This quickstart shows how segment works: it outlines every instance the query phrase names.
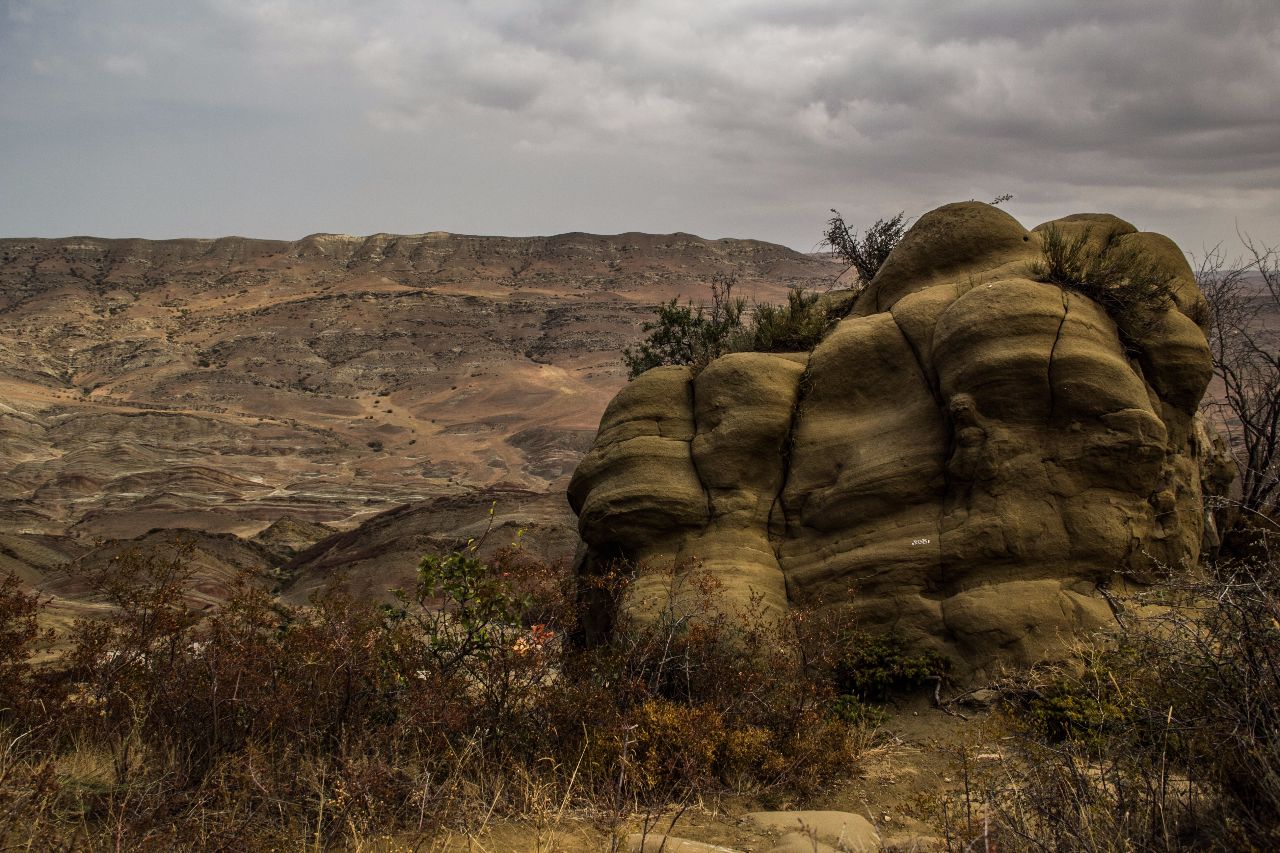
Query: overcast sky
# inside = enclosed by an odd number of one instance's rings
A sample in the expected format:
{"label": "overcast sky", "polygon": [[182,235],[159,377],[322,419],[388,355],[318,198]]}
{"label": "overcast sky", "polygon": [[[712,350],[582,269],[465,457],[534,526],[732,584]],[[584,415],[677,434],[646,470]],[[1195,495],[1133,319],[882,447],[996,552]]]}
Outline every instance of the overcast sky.
{"label": "overcast sky", "polygon": [[947,201],[1014,194],[1006,209],[1028,225],[1076,211],[1111,211],[1194,249],[1233,236],[1235,225],[1280,244],[1280,0],[845,0],[0,0],[0,236],[251,236],[294,238],[320,231],[353,233],[445,231],[516,235],[637,230],[765,239],[812,250],[832,206],[856,226],[902,209],[912,217]]}

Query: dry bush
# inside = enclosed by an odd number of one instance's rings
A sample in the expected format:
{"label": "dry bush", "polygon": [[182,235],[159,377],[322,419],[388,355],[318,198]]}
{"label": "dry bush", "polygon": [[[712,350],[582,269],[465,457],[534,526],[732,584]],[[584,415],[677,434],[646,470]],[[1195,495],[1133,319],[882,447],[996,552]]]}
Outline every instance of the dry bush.
{"label": "dry bush", "polygon": [[829,248],[833,256],[838,256],[856,269],[863,286],[870,282],[904,235],[908,224],[903,211],[887,219],[879,219],[869,227],[861,237],[848,227],[841,214],[833,208],[821,244]]}
{"label": "dry bush", "polygon": [[1030,265],[1029,273],[1033,278],[1076,291],[1102,306],[1116,323],[1124,344],[1130,348],[1150,329],[1160,314],[1173,305],[1172,281],[1159,264],[1137,248],[1113,240],[1097,252],[1091,245],[1091,228],[1085,227],[1073,237],[1068,237],[1053,223],[1045,228],[1042,237],[1042,257]]}
{"label": "dry bush", "polygon": [[1246,539],[1270,539],[1280,545],[1280,332],[1275,328],[1274,317],[1280,313],[1280,250],[1240,234],[1246,257],[1229,259],[1219,245],[1208,251],[1198,261],[1196,279],[1209,307],[1208,339],[1218,379],[1222,382],[1222,394],[1207,397],[1203,404],[1218,431],[1227,438],[1239,475],[1239,504],[1226,514]]}
{"label": "dry bush", "polygon": [[1033,675],[1018,684],[1012,715],[1020,734],[1017,765],[1024,770],[987,791],[1001,834],[1020,849],[1074,851],[1273,850],[1280,842],[1280,574],[1274,560],[1222,568],[1212,576],[1171,575],[1130,603],[1122,632],[1109,644],[1080,655],[1079,666]]}
{"label": "dry bush", "polygon": [[[834,714],[834,689],[806,665],[799,632],[755,607],[731,620],[717,614],[718,585],[708,576],[692,579],[697,594],[644,626],[618,617],[609,641],[587,647],[570,639],[581,634],[578,592],[565,573],[511,550],[486,565],[477,558],[474,544],[458,552],[424,559],[417,583],[391,607],[352,597],[336,582],[303,607],[284,606],[247,577],[221,606],[199,613],[183,595],[189,575],[182,560],[127,552],[89,580],[114,609],[110,617],[76,624],[65,659],[37,674],[28,665],[37,600],[9,585],[0,587],[0,636],[8,638],[0,688],[32,696],[32,679],[42,683],[40,719],[10,713],[0,763],[0,832],[10,844],[38,840],[51,849],[245,849],[352,844],[381,832],[426,840],[447,831],[474,831],[496,815],[545,820],[548,804],[598,814],[608,827],[630,812],[725,789],[806,791],[851,768],[863,732]],[[629,566],[606,579],[606,597],[618,599],[629,581]]]}
{"label": "dry bush", "polygon": [[37,594],[26,591],[19,577],[5,573],[0,579],[0,720],[29,722],[32,714],[39,711],[39,690],[29,658],[44,644],[52,639],[51,632],[40,630],[37,618],[42,604]]}

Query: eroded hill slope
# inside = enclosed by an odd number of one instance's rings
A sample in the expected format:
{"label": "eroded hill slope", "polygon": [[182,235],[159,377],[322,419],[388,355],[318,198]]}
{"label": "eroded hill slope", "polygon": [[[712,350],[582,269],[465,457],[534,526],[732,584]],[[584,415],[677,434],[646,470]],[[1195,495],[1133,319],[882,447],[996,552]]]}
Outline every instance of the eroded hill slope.
{"label": "eroded hill slope", "polygon": [[600,413],[623,379],[618,350],[636,337],[653,304],[679,294],[700,297],[711,274],[737,272],[744,296],[777,300],[789,285],[826,285],[839,269],[779,246],[748,240],[706,240],[686,234],[501,238],[431,233],[409,236],[314,235],[291,243],[246,239],[147,241],[82,238],[0,240],[0,530],[12,533],[106,537],[134,537],[159,526],[251,535],[281,516],[348,526],[391,507],[498,485],[543,492],[558,488],[589,444]]}

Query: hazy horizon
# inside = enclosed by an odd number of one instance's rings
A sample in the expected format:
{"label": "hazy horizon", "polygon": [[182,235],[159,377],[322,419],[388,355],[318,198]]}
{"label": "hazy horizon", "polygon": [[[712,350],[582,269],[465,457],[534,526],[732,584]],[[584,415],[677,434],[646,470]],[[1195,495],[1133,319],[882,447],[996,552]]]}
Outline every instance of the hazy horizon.
{"label": "hazy horizon", "polygon": [[1075,212],[1106,211],[1168,236],[1193,253],[1244,230],[1280,244],[1280,121],[1273,104],[1280,87],[1280,6],[1270,0],[1076,3],[1068,6],[999,0],[935,6],[925,2],[722,2],[695,6],[663,0],[624,4],[566,0],[447,0],[427,6],[402,0],[201,0],[179,5],[150,0],[5,0],[0,8],[0,237],[297,238],[314,233],[453,233],[509,236],[641,232],[758,239],[813,251],[833,206],[856,228],[903,209],[911,218],[948,201],[1014,194],[1004,208],[1028,226]]}

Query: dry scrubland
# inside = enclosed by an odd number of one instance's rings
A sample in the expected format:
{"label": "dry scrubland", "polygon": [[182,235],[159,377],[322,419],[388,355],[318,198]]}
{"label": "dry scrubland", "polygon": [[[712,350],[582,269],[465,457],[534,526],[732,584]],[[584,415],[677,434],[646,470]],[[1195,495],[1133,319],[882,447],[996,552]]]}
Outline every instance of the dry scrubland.
{"label": "dry scrubland", "polygon": [[[811,791],[848,770],[868,736],[853,711],[831,712],[846,674],[839,659],[814,657],[836,653],[840,627],[798,621],[796,634],[760,617],[749,634],[729,633],[708,614],[718,586],[709,574],[679,581],[699,584],[699,613],[670,612],[651,626],[620,629],[617,642],[587,650],[572,642],[581,629],[574,585],[565,572],[507,549],[488,566],[467,550],[423,561],[416,587],[383,606],[331,586],[302,608],[284,604],[248,581],[213,612],[194,614],[182,592],[191,575],[184,562],[125,553],[87,579],[114,608],[113,616],[76,625],[60,662],[33,668],[25,658],[42,640],[36,621],[40,603],[11,580],[2,589],[0,620],[6,641],[2,685],[8,739],[0,771],[1,834],[8,845],[50,848],[291,849],[299,845],[377,847],[379,838],[413,848],[480,833],[496,822],[518,817],[536,841],[539,832],[578,828],[604,845],[630,827],[634,814],[722,791]],[[627,584],[622,576],[601,579],[593,592],[613,599]]]}
{"label": "dry scrubland", "polygon": [[[1137,596],[1117,599],[1119,631],[1103,646],[1082,644],[1063,664],[1033,668],[963,693],[946,686],[946,663],[825,614],[795,609],[781,625],[759,608],[725,615],[716,578],[696,566],[639,578],[680,588],[682,602],[640,625],[618,614],[611,642],[585,649],[574,642],[584,612],[565,572],[510,549],[486,565],[469,550],[422,561],[417,585],[387,606],[329,587],[304,608],[287,605],[248,582],[214,610],[194,614],[183,597],[185,563],[126,553],[89,580],[115,608],[108,618],[78,623],[58,664],[34,664],[28,656],[41,647],[37,600],[11,580],[0,586],[0,700],[6,729],[0,760],[0,840],[12,849],[127,849],[580,850],[635,849],[646,832],[763,851],[790,836],[791,849],[1002,850],[1269,850],[1280,840],[1280,615],[1276,563],[1225,563],[1200,575],[1179,571]],[[629,578],[598,577],[592,611],[626,596]],[[786,810],[773,832],[742,818],[771,808]],[[845,810],[825,817],[796,809]]]}
{"label": "dry scrubland", "polygon": [[[800,285],[819,262],[761,244],[668,237],[623,261],[645,238],[316,238],[283,245],[248,241],[7,241],[7,350],[10,505],[22,526],[4,535],[0,612],[0,844],[13,849],[926,850],[1274,850],[1280,838],[1280,563],[1261,529],[1200,553],[1207,518],[1191,505],[1220,487],[1222,459],[1195,422],[1209,317],[1187,270],[1159,272],[1164,244],[1106,216],[1026,232],[989,205],[943,207],[974,233],[924,217],[868,288],[756,313],[730,346],[673,301],[662,316],[704,337],[618,395],[569,491],[589,548],[571,569],[563,506],[552,503],[582,449],[559,437],[592,428],[559,401],[521,409],[488,432],[429,428],[427,416],[470,394],[438,363],[375,395],[380,412],[324,409],[340,396],[284,374],[309,359],[282,326],[245,344],[213,321],[244,299],[246,330],[280,306],[319,313],[337,336],[360,335],[359,305],[435,299],[405,282],[424,275],[471,292],[486,317],[526,286],[549,298],[575,269],[585,303],[671,299],[680,277],[759,273]],[[363,495],[282,483],[291,454],[242,453],[241,432],[260,423],[289,440],[319,435],[324,465],[414,490],[410,504],[361,521]],[[957,420],[957,443],[906,455],[910,470],[883,478],[852,397],[911,421],[895,433],[927,437]],[[540,350],[472,330],[494,342],[496,375],[450,423],[474,426]],[[620,371],[562,329],[540,329],[547,346],[564,343],[597,414]],[[61,354],[39,321],[79,298],[106,310],[93,335]],[[338,360],[324,382],[385,382],[407,373],[382,344]],[[966,632],[945,609],[971,588],[1003,589],[994,627]],[[167,510],[208,521],[201,530],[154,530],[131,542],[84,543],[77,532],[126,531]],[[1015,592],[1049,590],[1084,600],[1049,638]],[[172,464],[184,441],[227,449],[225,468]],[[117,360],[107,339],[120,327],[156,342]],[[1037,514],[1019,511],[1036,488],[1027,450],[1051,476]],[[743,589],[743,574],[786,573],[786,593]],[[401,464],[416,453],[461,464],[446,475]],[[208,369],[229,395],[214,405],[190,379]],[[845,442],[870,455],[824,483]],[[876,379],[890,364],[911,364],[918,386]],[[941,606],[945,633],[910,604],[915,595]],[[930,560],[959,573],[948,586],[929,588]],[[219,333],[231,359],[190,347]],[[877,546],[887,531],[932,548]],[[179,287],[154,259],[187,264]],[[1143,547],[1124,549],[1111,529],[1124,527]],[[134,417],[165,429],[120,431]],[[1060,517],[1068,542],[1042,534]],[[757,407],[745,430],[730,416]],[[365,450],[385,464],[358,467]]]}

